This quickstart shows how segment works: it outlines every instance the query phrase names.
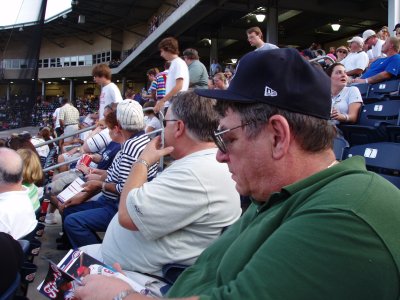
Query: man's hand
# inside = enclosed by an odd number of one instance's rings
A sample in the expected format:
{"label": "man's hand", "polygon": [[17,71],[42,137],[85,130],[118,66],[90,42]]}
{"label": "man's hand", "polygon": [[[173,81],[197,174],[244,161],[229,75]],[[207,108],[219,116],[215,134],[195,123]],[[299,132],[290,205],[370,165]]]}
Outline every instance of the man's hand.
{"label": "man's hand", "polygon": [[[58,205],[58,208],[61,214],[63,213],[64,209],[71,206],[75,206],[80,204],[84,202],[84,198],[82,197],[76,197],[76,195],[75,196],[63,203]],[[80,195],[79,192],[77,195]]]}
{"label": "man's hand", "polygon": [[358,78],[353,79],[351,82],[354,83],[366,83],[366,80],[364,79]]}
{"label": "man's hand", "polygon": [[160,160],[160,158],[171,153],[174,149],[175,148],[171,147],[161,148],[161,137],[157,135],[152,141],[148,143],[143,151],[139,157],[139,158],[144,160],[150,165],[152,165]]}
{"label": "man's hand", "polygon": [[87,165],[81,164],[80,164],[76,166],[76,169],[83,173],[85,175],[87,175],[91,173],[91,168],[86,166]]}
{"label": "man's hand", "polygon": [[95,174],[91,173],[93,174],[89,174],[85,176],[85,177],[88,182],[91,181],[101,181],[101,175]]}
{"label": "man's hand", "polygon": [[81,191],[86,192],[95,192],[101,189],[102,185],[102,182],[98,180],[91,180],[81,185],[85,188]]}
{"label": "man's hand", "polygon": [[87,300],[95,299],[98,300],[108,300],[112,299],[116,296],[122,291],[131,289],[130,285],[124,281],[120,279],[111,276],[97,275],[88,275],[83,278],[83,285],[75,289],[75,295],[78,299]]}
{"label": "man's hand", "polygon": [[153,109],[155,113],[157,113],[163,110],[164,105],[166,101],[165,102],[164,98],[163,98],[158,101],[157,102]]}

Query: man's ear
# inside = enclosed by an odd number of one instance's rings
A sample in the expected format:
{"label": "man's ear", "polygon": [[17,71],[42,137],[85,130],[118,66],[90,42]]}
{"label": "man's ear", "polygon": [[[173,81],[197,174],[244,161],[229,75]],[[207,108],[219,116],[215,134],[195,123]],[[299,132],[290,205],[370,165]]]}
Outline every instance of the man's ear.
{"label": "man's ear", "polygon": [[181,136],[185,133],[186,128],[184,123],[182,122],[184,121],[179,120],[175,122],[175,127],[174,125],[175,133],[175,138],[177,138]]}
{"label": "man's ear", "polygon": [[278,160],[284,157],[288,151],[291,140],[290,128],[286,118],[280,115],[274,115],[268,120],[268,128],[269,132],[272,136],[272,141],[271,150],[273,158]]}

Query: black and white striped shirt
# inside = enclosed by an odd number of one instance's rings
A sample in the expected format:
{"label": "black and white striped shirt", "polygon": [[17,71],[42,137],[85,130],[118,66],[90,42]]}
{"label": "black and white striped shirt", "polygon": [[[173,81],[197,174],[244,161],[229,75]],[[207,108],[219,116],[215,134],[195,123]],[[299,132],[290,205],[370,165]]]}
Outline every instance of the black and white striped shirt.
{"label": "black and white striped shirt", "polygon": [[[109,191],[102,192],[103,194],[108,200],[112,200],[114,201],[119,200],[120,194],[133,165],[136,161],[147,144],[150,140],[148,136],[143,135],[144,131],[138,133],[129,139],[123,144],[122,149],[118,152],[113,161],[112,165],[108,168],[107,173],[107,177],[105,182],[111,182],[116,184],[116,190],[118,191],[118,195]],[[157,173],[158,165],[154,164],[149,168],[148,175],[149,182]]]}

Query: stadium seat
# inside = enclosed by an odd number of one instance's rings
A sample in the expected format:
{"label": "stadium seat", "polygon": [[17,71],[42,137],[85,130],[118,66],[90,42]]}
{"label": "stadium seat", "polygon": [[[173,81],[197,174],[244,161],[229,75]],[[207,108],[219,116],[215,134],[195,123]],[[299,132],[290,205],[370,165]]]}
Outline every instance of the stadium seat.
{"label": "stadium seat", "polygon": [[399,125],[400,101],[385,101],[377,103],[364,105],[361,110],[359,121],[357,125],[353,125],[341,124],[337,127],[342,131],[344,138],[348,141],[351,146],[376,142],[385,141],[389,141],[388,133],[386,130],[386,125]]}
{"label": "stadium seat", "polygon": [[363,100],[368,98],[368,93],[370,86],[370,85],[366,83],[362,83],[360,84],[355,84],[353,85],[359,89],[359,90]]}
{"label": "stadium seat", "polygon": [[345,155],[346,151],[349,147],[349,143],[342,137],[341,136],[337,136],[334,140],[334,144],[333,149],[335,154],[336,160],[342,161],[341,160],[345,159]]}
{"label": "stadium seat", "polygon": [[370,103],[378,101],[382,101],[394,96],[399,96],[400,81],[399,79],[395,79],[370,85],[370,87],[368,93],[365,98],[364,103]]}
{"label": "stadium seat", "polygon": [[392,125],[385,126],[389,136],[389,142],[400,143],[400,126],[393,125]]}
{"label": "stadium seat", "polygon": [[348,151],[347,157],[350,157],[356,155],[364,156],[366,163],[368,169],[375,172],[384,177],[391,182],[400,189],[400,144],[398,143],[382,142],[384,143],[374,143],[363,145],[359,145],[351,147]]}

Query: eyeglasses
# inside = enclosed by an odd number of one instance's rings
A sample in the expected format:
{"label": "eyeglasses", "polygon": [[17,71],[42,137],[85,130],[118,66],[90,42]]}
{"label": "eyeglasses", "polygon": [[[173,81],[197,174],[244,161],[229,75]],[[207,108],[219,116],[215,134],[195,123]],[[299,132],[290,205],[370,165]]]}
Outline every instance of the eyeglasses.
{"label": "eyeglasses", "polygon": [[337,53],[343,53],[347,54],[347,51],[343,50],[337,50]]}
{"label": "eyeglasses", "polygon": [[179,121],[176,119],[164,119],[163,122],[163,126],[166,127],[167,123],[167,122],[171,121],[169,122]]}
{"label": "eyeglasses", "polygon": [[225,154],[227,153],[227,147],[226,143],[223,138],[222,135],[226,133],[234,130],[240,128],[242,128],[250,124],[252,122],[247,122],[247,123],[231,128],[221,130],[217,129],[213,134],[212,137],[216,145],[221,152]]}

